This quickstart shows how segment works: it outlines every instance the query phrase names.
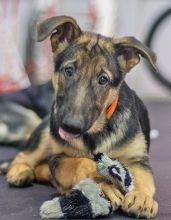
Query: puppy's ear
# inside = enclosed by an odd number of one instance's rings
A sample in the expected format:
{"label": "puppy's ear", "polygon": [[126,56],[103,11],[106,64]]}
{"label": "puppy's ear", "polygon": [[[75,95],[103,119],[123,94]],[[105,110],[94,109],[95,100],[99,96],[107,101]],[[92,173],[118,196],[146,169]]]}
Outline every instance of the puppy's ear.
{"label": "puppy's ear", "polygon": [[119,65],[122,72],[125,73],[129,72],[135,65],[139,63],[140,59],[140,56],[144,57],[155,70],[156,70],[156,65],[155,67],[156,60],[156,56],[154,52],[153,52],[147,47],[135,38],[133,37],[123,37],[119,38],[113,38],[112,40],[114,44]]}
{"label": "puppy's ear", "polygon": [[72,17],[64,16],[55,16],[57,17],[52,17],[46,20],[39,24],[37,24],[37,39],[38,41],[42,41],[46,39],[47,37],[51,36],[51,41],[52,51],[54,52],[63,44],[62,48],[63,46],[64,48],[64,41],[66,45],[78,37],[79,37],[82,32],[76,21]]}

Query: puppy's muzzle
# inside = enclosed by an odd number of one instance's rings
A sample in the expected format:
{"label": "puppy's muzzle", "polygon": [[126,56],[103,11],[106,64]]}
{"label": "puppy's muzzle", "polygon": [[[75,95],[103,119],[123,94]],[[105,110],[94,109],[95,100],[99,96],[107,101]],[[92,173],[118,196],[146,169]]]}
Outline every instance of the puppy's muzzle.
{"label": "puppy's muzzle", "polygon": [[68,114],[66,115],[62,118],[60,127],[59,128],[59,134],[61,138],[67,140],[75,138],[82,134],[84,130],[84,120],[82,116],[80,115],[74,115]]}

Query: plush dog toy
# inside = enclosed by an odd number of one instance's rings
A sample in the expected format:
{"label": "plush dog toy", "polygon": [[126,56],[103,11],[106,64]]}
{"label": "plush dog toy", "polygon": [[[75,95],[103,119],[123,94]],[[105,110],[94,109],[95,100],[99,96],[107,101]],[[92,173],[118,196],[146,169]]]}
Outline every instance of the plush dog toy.
{"label": "plush dog toy", "polygon": [[[65,196],[57,197],[51,200],[44,202],[40,208],[40,214],[42,218],[61,218],[80,219],[78,218],[87,219],[102,217],[108,217],[112,212],[112,206],[109,200],[105,198],[100,188],[94,181],[89,179],[85,179],[75,186],[69,196]],[[123,192],[130,192],[133,188],[133,180],[132,175],[126,166],[125,166],[115,159],[110,159],[107,155],[100,153],[94,154],[94,159],[96,162],[96,167],[99,174],[105,179],[113,183],[117,183]]]}

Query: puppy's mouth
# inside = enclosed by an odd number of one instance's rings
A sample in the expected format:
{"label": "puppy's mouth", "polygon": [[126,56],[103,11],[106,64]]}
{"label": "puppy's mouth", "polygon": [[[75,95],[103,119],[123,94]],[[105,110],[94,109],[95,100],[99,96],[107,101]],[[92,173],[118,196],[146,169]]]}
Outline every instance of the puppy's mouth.
{"label": "puppy's mouth", "polygon": [[61,127],[59,127],[58,133],[61,139],[68,141],[69,141],[80,136],[80,134],[74,134],[69,132],[65,130]]}

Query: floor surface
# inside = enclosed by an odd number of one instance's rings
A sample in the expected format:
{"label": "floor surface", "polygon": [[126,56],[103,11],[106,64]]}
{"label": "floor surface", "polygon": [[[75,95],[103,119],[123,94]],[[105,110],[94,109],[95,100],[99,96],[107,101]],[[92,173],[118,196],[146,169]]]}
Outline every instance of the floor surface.
{"label": "floor surface", "polygon": [[[159,203],[159,213],[155,220],[170,220],[171,218],[171,156],[171,103],[160,103],[155,102],[151,103],[146,103],[149,110],[151,122],[151,127],[159,131],[159,137],[151,142],[151,149],[150,151],[151,163],[153,170],[157,189],[156,198]],[[46,200],[50,199],[55,192],[55,189],[49,186],[41,185],[35,183],[33,187],[25,188],[10,188],[7,184],[4,176],[0,176],[0,220],[37,220],[41,219],[39,216],[39,208],[42,203]],[[0,160],[12,157],[17,152],[15,149],[4,147],[0,147]],[[112,219],[122,220],[126,219],[130,219],[121,213],[117,213],[112,216]]]}

